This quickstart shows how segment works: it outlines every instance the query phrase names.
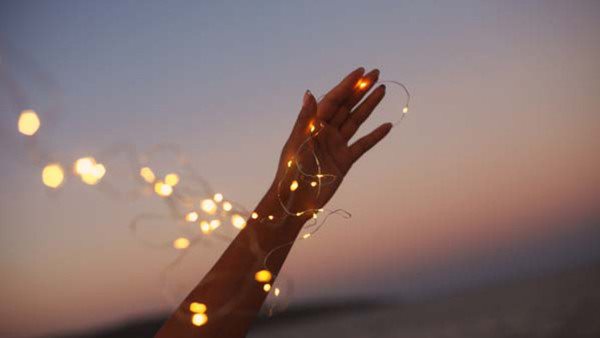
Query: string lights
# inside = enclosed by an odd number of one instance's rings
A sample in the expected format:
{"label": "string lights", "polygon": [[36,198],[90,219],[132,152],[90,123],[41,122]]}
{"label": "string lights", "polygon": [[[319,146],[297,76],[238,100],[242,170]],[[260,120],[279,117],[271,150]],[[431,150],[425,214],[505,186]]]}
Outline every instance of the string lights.
{"label": "string lights", "polygon": [[[334,182],[338,178],[334,174],[323,172],[321,161],[314,149],[313,144],[315,139],[323,129],[324,125],[318,121],[312,121],[307,127],[308,135],[284,165],[284,173],[276,186],[278,203],[281,210],[273,210],[269,213],[260,215],[257,211],[249,211],[218,192],[214,192],[208,183],[198,175],[183,160],[181,164],[181,172],[168,172],[163,176],[153,170],[149,163],[154,151],[166,151],[178,154],[178,148],[161,147],[140,155],[131,147],[126,147],[134,172],[134,176],[138,177],[143,191],[151,191],[166,203],[169,210],[168,215],[148,213],[138,215],[130,222],[130,227],[136,234],[140,226],[153,219],[166,219],[187,225],[185,234],[163,243],[148,243],[155,247],[170,248],[181,252],[169,268],[181,260],[184,254],[196,244],[207,238],[229,241],[233,238],[224,232],[217,234],[223,228],[222,224],[229,223],[235,232],[246,228],[249,221],[277,225],[288,217],[308,217],[308,221],[301,232],[295,240],[272,249],[265,254],[258,249],[254,250],[257,256],[263,256],[262,268],[254,273],[254,280],[261,286],[263,291],[278,297],[282,294],[281,288],[273,285],[276,276],[269,267],[269,259],[274,252],[290,246],[298,239],[307,240],[322,228],[329,216],[336,215],[349,218],[351,214],[341,209],[332,210],[321,208],[312,208],[300,210],[293,210],[291,201],[295,193],[309,191],[316,201],[325,186]],[[110,167],[91,156],[86,156],[73,161],[72,172],[83,183],[91,186],[107,184],[104,180]],[[47,188],[56,189],[64,185],[67,175],[60,162],[50,161],[42,167],[42,182]],[[36,111],[27,108],[20,113],[17,123],[18,132],[27,137],[32,137],[39,132],[42,122]],[[207,306],[199,301],[189,303],[189,323],[198,327],[205,325],[208,321]],[[406,97],[399,119],[394,124],[400,123],[409,111],[410,93],[402,83],[395,81],[382,81],[382,83],[394,84],[402,90]],[[357,91],[368,89],[370,83],[367,79],[360,79],[355,87]],[[309,157],[314,165],[314,172],[307,170],[309,166],[300,160]],[[137,190],[133,195],[142,196]],[[104,161],[110,156],[99,158]]]}

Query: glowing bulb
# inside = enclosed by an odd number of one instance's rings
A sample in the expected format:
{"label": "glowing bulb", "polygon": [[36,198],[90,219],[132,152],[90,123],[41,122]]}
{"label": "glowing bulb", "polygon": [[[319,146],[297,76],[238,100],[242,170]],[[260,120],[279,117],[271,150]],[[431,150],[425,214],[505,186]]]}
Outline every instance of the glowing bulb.
{"label": "glowing bulb", "polygon": [[19,132],[25,135],[30,136],[34,135],[40,127],[40,120],[38,116],[35,111],[31,110],[23,110],[20,115],[18,121],[18,128]]}
{"label": "glowing bulb", "polygon": [[307,239],[312,235],[310,233],[307,233],[303,235],[302,237],[303,239]]}
{"label": "glowing bulb", "polygon": [[314,124],[312,122],[309,127],[310,132],[312,133],[314,132],[316,128]]}
{"label": "glowing bulb", "polygon": [[173,245],[174,248],[180,250],[182,250],[188,248],[190,244],[190,242],[187,238],[181,237],[174,240]]}
{"label": "glowing bulb", "polygon": [[201,231],[205,234],[209,234],[211,231],[211,227],[209,223],[205,221],[202,221],[200,224]]}
{"label": "glowing bulb", "polygon": [[199,327],[200,326],[205,325],[208,320],[208,318],[206,314],[202,313],[197,313],[192,316],[192,324]]}
{"label": "glowing bulb", "polygon": [[323,178],[325,176],[322,174],[317,174],[316,176],[319,178]]}
{"label": "glowing bulb", "polygon": [[293,180],[290,186],[290,191],[294,191],[297,190],[297,189],[299,185],[297,180]]}
{"label": "glowing bulb", "polygon": [[254,212],[251,214],[251,218],[253,219],[257,219],[259,215],[257,214],[259,213]]}
{"label": "glowing bulb", "polygon": [[205,313],[207,309],[206,305],[202,303],[194,302],[192,302],[189,308],[191,312],[196,313]]}
{"label": "glowing bulb", "polygon": [[404,113],[408,113],[408,108],[409,110],[408,106],[405,106],[402,111]]}
{"label": "glowing bulb", "polygon": [[50,164],[45,166],[42,172],[42,180],[45,185],[51,188],[57,188],[63,183],[64,179],[64,172],[62,167],[58,164]]}
{"label": "glowing bulb", "polygon": [[95,185],[103,178],[106,173],[106,169],[104,165],[96,162],[96,160],[92,157],[84,157],[77,160],[74,165],[74,170],[75,174],[80,175],[82,181],[89,185]]}
{"label": "glowing bulb", "polygon": [[226,201],[226,202],[223,203],[223,210],[227,211],[231,211],[233,207],[231,203]]}
{"label": "glowing bulb", "polygon": [[271,285],[269,284],[265,284],[263,285],[263,289],[265,292],[269,292],[271,289]]}
{"label": "glowing bulb", "polygon": [[280,292],[280,289],[279,288],[275,288],[274,290],[274,294],[276,297],[279,296]]}
{"label": "glowing bulb", "polygon": [[185,220],[189,222],[193,222],[197,221],[199,216],[197,212],[190,212],[185,216]]}
{"label": "glowing bulb", "polygon": [[192,302],[190,305],[189,310],[194,313],[205,313],[207,309],[207,307],[205,304],[196,302]]}
{"label": "glowing bulb", "polygon": [[231,218],[231,222],[234,227],[238,229],[243,229],[246,225],[246,223],[245,219],[241,216],[237,214],[233,214]]}
{"label": "glowing bulb", "polygon": [[173,191],[173,187],[170,185],[166,184],[161,181],[159,181],[155,183],[154,188],[156,194],[162,197],[167,197],[171,195]]}
{"label": "glowing bulb", "polygon": [[269,220],[273,220],[274,218],[274,216],[273,215],[269,215],[268,218]]}
{"label": "glowing bulb", "polygon": [[96,164],[96,160],[92,157],[84,157],[84,158],[77,159],[75,163],[74,168],[75,173],[79,175],[83,175],[91,173],[93,169]]}
{"label": "glowing bulb", "polygon": [[219,193],[215,193],[217,194],[214,194],[213,199],[215,202],[221,202],[223,199],[223,195]]}
{"label": "glowing bulb", "polygon": [[82,183],[83,182],[89,185],[94,185],[98,183],[100,181],[92,174],[85,174],[81,176]]}
{"label": "glowing bulb", "polygon": [[317,213],[313,213],[312,217],[313,219],[317,219],[318,215],[317,217]]}
{"label": "glowing bulb", "polygon": [[272,278],[272,275],[270,271],[265,269],[264,269],[255,273],[255,281],[263,283],[270,282]]}
{"label": "glowing bulb", "polygon": [[155,175],[152,170],[148,167],[144,167],[140,169],[140,176],[148,183],[152,183],[154,182],[156,178]]}
{"label": "glowing bulb", "polygon": [[205,199],[201,201],[200,206],[203,211],[211,215],[215,214],[217,210],[217,206],[215,202],[211,199]]}
{"label": "glowing bulb", "polygon": [[209,224],[210,226],[211,231],[217,229],[221,224],[220,220],[216,219],[212,220],[211,220]]}
{"label": "glowing bulb", "polygon": [[178,175],[174,173],[170,173],[165,176],[165,184],[166,184],[172,187],[176,186],[179,182],[180,179]]}
{"label": "glowing bulb", "polygon": [[310,185],[313,187],[316,187],[318,183],[316,181],[312,181]]}
{"label": "glowing bulb", "polygon": [[366,88],[369,83],[367,80],[362,79],[357,83],[357,87],[360,89],[362,89]]}
{"label": "glowing bulb", "polygon": [[99,179],[101,179],[106,173],[106,169],[104,165],[100,163],[99,163],[95,165],[92,171],[93,174]]}
{"label": "glowing bulb", "polygon": [[293,162],[291,161],[293,160],[289,160],[287,163],[288,168],[291,167]]}
{"label": "glowing bulb", "polygon": [[304,214],[304,212],[298,212],[297,211],[296,216],[300,216]]}

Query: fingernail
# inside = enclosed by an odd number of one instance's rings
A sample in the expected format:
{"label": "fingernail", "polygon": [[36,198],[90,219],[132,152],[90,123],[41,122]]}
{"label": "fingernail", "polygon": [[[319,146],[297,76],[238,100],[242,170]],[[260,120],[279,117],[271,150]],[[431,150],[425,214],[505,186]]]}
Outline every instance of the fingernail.
{"label": "fingernail", "polygon": [[306,91],[303,97],[303,106],[306,106],[311,95],[312,95],[310,91],[311,90],[306,90]]}

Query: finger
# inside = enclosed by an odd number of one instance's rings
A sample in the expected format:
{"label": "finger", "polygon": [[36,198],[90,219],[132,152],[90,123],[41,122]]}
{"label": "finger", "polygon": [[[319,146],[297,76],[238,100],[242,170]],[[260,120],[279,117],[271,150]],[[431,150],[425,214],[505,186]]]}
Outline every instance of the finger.
{"label": "finger", "polygon": [[353,92],[344,103],[338,110],[334,117],[331,119],[330,124],[335,127],[339,127],[345,122],[349,115],[352,109],[364,96],[374,85],[377,81],[380,73],[378,69],[375,69],[370,72],[358,80],[354,85]]}
{"label": "finger", "polygon": [[310,90],[307,90],[303,97],[302,104],[302,108],[298,116],[294,129],[308,129],[309,125],[316,115],[317,108],[317,104],[316,100]]}
{"label": "finger", "polygon": [[385,85],[381,85],[376,89],[353,111],[340,128],[340,132],[346,141],[350,140],[355,133],[363,122],[368,118],[375,108],[381,101],[385,95],[386,89]]}
{"label": "finger", "polygon": [[385,123],[374,130],[370,133],[356,141],[353,145],[350,146],[350,152],[352,159],[353,163],[357,161],[360,157],[374,146],[386,136],[390,131],[392,127],[392,123]]}
{"label": "finger", "polygon": [[349,74],[336,86],[327,93],[318,105],[318,112],[317,114],[320,119],[327,122],[330,120],[340,107],[352,93],[355,85],[362,76],[364,72],[364,68],[360,67]]}

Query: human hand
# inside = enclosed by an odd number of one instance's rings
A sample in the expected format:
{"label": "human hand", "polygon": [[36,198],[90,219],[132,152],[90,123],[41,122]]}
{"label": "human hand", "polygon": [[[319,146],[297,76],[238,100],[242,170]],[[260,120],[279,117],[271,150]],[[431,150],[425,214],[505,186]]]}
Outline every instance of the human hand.
{"label": "human hand", "polygon": [[289,214],[301,215],[306,214],[312,215],[312,211],[322,208],[331,198],[354,163],[388,134],[392,127],[392,123],[385,123],[352,144],[348,143],[360,126],[369,116],[385,95],[385,85],[380,85],[362,102],[358,104],[378,80],[379,72],[376,68],[364,76],[365,70],[361,67],[350,73],[336,86],[327,93],[318,103],[310,91],[306,92],[303,99],[303,106],[290,135],[282,151],[273,188],[276,192],[282,205]]}

